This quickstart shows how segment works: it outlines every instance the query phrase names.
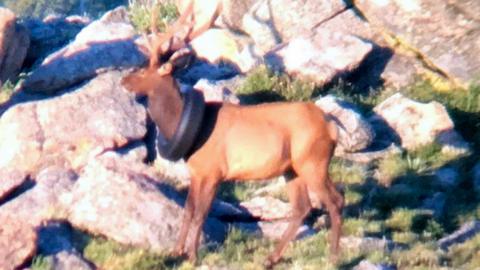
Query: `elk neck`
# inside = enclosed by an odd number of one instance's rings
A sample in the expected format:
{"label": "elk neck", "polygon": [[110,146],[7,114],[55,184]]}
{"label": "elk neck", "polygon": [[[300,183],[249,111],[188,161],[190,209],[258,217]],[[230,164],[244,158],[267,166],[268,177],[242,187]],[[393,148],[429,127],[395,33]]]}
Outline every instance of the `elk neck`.
{"label": "elk neck", "polygon": [[178,125],[182,116],[184,104],[177,83],[173,77],[169,76],[170,77],[162,79],[158,87],[148,94],[148,109],[150,116],[166,139],[171,139],[175,133]]}

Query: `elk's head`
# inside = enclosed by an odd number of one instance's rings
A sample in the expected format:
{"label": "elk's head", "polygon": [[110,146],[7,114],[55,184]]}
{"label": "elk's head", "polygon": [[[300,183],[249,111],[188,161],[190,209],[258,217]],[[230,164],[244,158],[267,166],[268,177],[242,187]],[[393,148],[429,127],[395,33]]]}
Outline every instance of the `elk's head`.
{"label": "elk's head", "polygon": [[[186,8],[176,21],[166,29],[165,33],[159,33],[156,25],[157,19],[157,14],[152,7],[151,22],[150,28],[151,30],[151,38],[144,34],[143,35],[149,55],[149,62],[148,66],[135,71],[123,78],[122,85],[128,90],[135,93],[143,95],[147,95],[156,89],[162,91],[156,88],[163,88],[175,86],[175,81],[172,76],[174,68],[185,64],[190,55],[190,51],[186,48],[189,41],[201,33],[197,31],[193,32],[195,25],[194,9],[193,8],[194,1],[190,0]],[[209,27],[201,27],[204,32]]]}

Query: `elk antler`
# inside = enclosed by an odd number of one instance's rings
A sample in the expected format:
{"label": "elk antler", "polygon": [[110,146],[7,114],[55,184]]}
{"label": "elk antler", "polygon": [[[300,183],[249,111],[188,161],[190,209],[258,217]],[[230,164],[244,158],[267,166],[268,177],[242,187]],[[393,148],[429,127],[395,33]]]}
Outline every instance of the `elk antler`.
{"label": "elk antler", "polygon": [[[146,41],[146,46],[150,53],[149,66],[153,68],[159,66],[159,56],[171,50],[173,38],[178,32],[179,28],[185,26],[185,21],[192,15],[193,11],[193,0],[191,0],[186,10],[180,16],[175,23],[171,26],[167,26],[165,33],[159,33],[156,25],[157,19],[157,12],[155,12],[155,8],[152,8],[151,15],[151,20],[150,29],[153,36],[152,41],[144,32],[143,36]],[[193,30],[194,23],[193,19],[186,25],[188,30],[186,35],[187,37],[192,28]],[[181,39],[183,45],[187,42],[183,41],[187,38],[185,37]],[[165,49],[165,42],[167,47]]]}
{"label": "elk antler", "polygon": [[195,28],[197,22],[194,9],[194,0],[189,0],[188,5],[176,21],[171,25],[167,27],[165,33],[159,33],[156,25],[157,15],[154,8],[152,8],[151,22],[150,29],[153,36],[153,40],[150,40],[145,33],[144,37],[147,43],[147,47],[150,53],[150,58],[149,67],[159,67],[159,56],[160,56],[170,51],[176,51],[185,47],[187,43],[204,32],[209,29],[219,14],[221,7],[221,2],[217,1],[216,5],[213,11],[201,26]]}

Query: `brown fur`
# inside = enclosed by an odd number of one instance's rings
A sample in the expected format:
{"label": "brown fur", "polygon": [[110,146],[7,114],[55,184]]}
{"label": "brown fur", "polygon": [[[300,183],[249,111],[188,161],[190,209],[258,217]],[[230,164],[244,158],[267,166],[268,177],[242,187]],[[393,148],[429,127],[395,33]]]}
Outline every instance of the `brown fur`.
{"label": "brown fur", "polygon": [[[188,159],[187,163],[191,176],[191,182],[177,244],[174,251],[175,255],[187,254],[190,260],[195,261],[202,227],[214,197],[217,188],[221,182],[233,180],[239,181],[264,179],[280,175],[288,171],[293,171],[296,177],[288,183],[288,195],[293,208],[289,225],[274,251],[268,258],[267,266],[271,266],[279,261],[289,241],[293,239],[297,230],[312,207],[312,202],[309,197],[309,193],[314,194],[327,209],[331,220],[331,234],[330,245],[334,258],[338,254],[341,229],[341,212],[343,205],[343,197],[336,189],[328,175],[328,169],[337,138],[337,133],[335,124],[325,119],[324,113],[312,103],[272,103],[253,106],[241,106],[226,104],[220,106],[210,135],[201,146],[197,147]],[[124,77],[122,82],[127,90],[140,94],[147,95],[149,99],[148,108],[151,117],[165,135],[172,136],[178,123],[183,107],[178,86],[171,74],[172,68],[170,62],[155,68],[155,64]],[[193,234],[192,240],[185,250],[187,236],[189,232]]]}

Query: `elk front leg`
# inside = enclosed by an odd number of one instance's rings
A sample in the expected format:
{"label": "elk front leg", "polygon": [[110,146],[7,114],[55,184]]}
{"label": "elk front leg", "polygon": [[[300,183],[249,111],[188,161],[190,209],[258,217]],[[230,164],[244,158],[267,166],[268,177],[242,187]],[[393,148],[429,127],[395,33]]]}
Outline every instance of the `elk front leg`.
{"label": "elk front leg", "polygon": [[193,216],[191,225],[192,229],[192,237],[188,251],[188,259],[195,264],[201,231],[205,220],[214,198],[219,181],[218,179],[204,178],[193,178],[191,185],[193,208]]}
{"label": "elk front leg", "polygon": [[194,191],[193,189],[198,187],[192,184],[189,189],[186,202],[184,212],[183,219],[177,243],[172,253],[173,256],[182,256],[185,254],[184,250],[185,244],[189,230],[193,215],[194,209],[194,205],[193,194],[198,193],[198,191]]}
{"label": "elk front leg", "polygon": [[265,264],[266,268],[270,268],[279,261],[288,243],[294,238],[299,227],[302,223],[305,217],[311,209],[311,205],[309,199],[306,187],[301,178],[298,177],[288,183],[288,194],[292,209],[292,214],[290,218],[290,222],[287,228],[283,234],[273,253],[269,256]]}

